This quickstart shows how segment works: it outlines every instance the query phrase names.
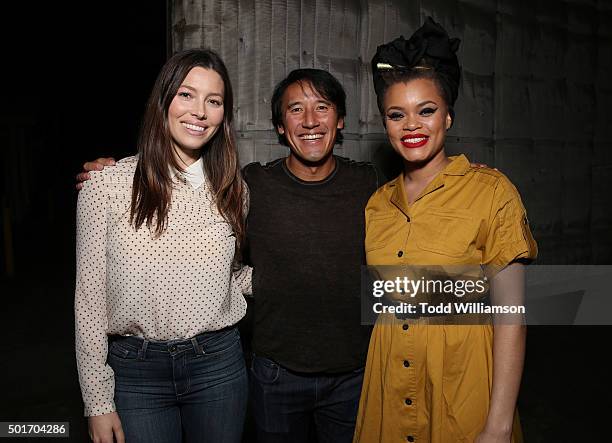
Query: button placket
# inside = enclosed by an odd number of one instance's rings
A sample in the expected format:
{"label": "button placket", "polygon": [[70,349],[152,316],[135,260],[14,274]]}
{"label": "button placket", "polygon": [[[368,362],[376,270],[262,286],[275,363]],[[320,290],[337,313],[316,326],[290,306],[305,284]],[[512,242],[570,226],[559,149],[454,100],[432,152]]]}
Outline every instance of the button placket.
{"label": "button placket", "polygon": [[402,246],[397,249],[397,257],[400,258],[404,257],[407,253],[408,243],[411,233],[411,217],[405,214],[406,216],[406,226],[407,230],[404,241]]}

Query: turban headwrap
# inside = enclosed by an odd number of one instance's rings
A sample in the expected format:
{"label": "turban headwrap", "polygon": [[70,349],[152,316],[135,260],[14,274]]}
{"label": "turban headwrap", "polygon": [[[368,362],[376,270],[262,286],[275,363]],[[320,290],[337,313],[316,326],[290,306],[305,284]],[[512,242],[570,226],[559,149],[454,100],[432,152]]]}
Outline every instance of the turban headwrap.
{"label": "turban headwrap", "polygon": [[452,108],[457,98],[461,73],[461,69],[456,54],[459,46],[460,40],[456,38],[450,38],[445,30],[429,16],[423,25],[407,40],[402,36],[386,44],[379,46],[371,62],[375,92],[379,96],[385,89],[385,80],[382,73],[392,71],[408,71],[419,68],[420,64],[424,58],[428,66],[434,69],[449,101],[448,105]]}

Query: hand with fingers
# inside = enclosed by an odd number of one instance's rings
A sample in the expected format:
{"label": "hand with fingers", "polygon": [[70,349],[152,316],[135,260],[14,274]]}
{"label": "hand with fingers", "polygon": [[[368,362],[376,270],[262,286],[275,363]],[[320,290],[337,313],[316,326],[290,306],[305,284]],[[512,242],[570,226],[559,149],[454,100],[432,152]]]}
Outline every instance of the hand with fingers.
{"label": "hand with fingers", "polygon": [[89,174],[90,171],[99,171],[103,170],[107,166],[114,166],[116,162],[113,157],[103,157],[97,159],[93,161],[84,163],[83,167],[83,171],[76,175],[77,182],[75,186],[77,190],[81,190],[83,186],[83,183],[91,178]]}
{"label": "hand with fingers", "polygon": [[88,418],[89,437],[95,443],[125,443],[125,438],[118,412],[112,412],[98,416],[92,416]]}

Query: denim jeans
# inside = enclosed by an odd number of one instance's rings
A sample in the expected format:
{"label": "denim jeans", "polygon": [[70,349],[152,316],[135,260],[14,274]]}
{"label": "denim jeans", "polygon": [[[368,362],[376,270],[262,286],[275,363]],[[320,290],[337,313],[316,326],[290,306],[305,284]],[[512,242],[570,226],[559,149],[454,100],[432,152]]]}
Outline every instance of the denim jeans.
{"label": "denim jeans", "polygon": [[275,443],[280,442],[295,443],[308,442],[314,440],[320,443],[351,443],[352,441],[363,379],[363,369],[341,374],[305,374],[293,372],[266,358],[254,356],[251,363],[250,380],[251,397],[259,443]]}
{"label": "denim jeans", "polygon": [[247,403],[248,385],[239,334],[236,327],[219,331],[202,333],[192,339],[161,342],[150,341],[135,337],[112,337],[109,344],[108,362],[114,371],[115,381],[115,402],[125,435],[127,443],[178,443],[185,442],[240,443]]}

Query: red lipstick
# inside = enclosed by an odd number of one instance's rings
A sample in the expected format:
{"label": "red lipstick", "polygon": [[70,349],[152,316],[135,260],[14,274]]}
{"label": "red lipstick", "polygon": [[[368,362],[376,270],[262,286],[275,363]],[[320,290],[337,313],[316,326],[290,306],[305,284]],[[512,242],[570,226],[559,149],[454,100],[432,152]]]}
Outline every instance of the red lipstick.
{"label": "red lipstick", "polygon": [[429,137],[423,134],[415,133],[417,134],[412,134],[402,137],[401,142],[403,147],[410,148],[418,148],[424,146],[428,141]]}

